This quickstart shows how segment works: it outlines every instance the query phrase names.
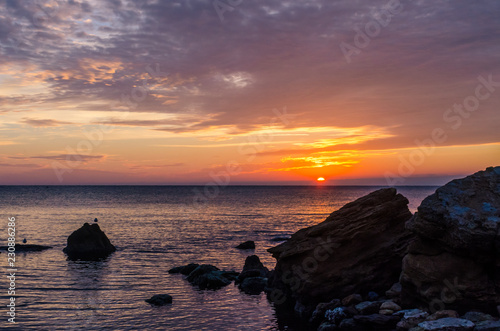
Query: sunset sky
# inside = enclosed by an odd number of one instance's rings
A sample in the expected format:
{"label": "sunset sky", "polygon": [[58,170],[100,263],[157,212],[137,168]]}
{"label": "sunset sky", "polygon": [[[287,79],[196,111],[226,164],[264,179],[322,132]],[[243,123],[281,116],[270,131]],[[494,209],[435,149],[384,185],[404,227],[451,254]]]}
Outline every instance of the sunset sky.
{"label": "sunset sky", "polygon": [[0,4],[0,184],[203,184],[213,181],[223,184],[315,184],[318,177],[324,177],[323,185],[342,184],[411,185],[438,184],[500,163],[500,1],[389,0],[343,1],[198,0],[160,1],[22,1],[6,0]]}

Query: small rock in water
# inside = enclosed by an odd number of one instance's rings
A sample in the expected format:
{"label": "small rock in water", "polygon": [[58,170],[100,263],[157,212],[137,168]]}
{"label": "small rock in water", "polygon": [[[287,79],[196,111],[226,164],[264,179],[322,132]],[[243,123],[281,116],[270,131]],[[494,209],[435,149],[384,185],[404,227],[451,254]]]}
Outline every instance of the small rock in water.
{"label": "small rock in water", "polygon": [[172,303],[172,296],[171,296],[167,294],[158,294],[153,296],[149,299],[144,300],[148,303],[153,304],[151,305],[161,306]]}
{"label": "small rock in water", "polygon": [[242,283],[238,287],[245,293],[251,295],[257,295],[261,293],[265,288],[267,284],[268,280],[267,278],[259,277],[249,277],[244,279]]}
{"label": "small rock in water", "polygon": [[495,320],[494,319],[491,315],[485,313],[479,312],[467,312],[462,318],[466,319],[475,323],[485,321]]}
{"label": "small rock in water", "polygon": [[246,241],[236,246],[235,248],[240,249],[255,249],[255,245],[254,241]]}
{"label": "small rock in water", "polygon": [[228,285],[232,282],[224,276],[224,271],[219,270],[216,266],[208,265],[203,264],[205,265],[200,265],[195,269],[188,275],[187,279],[191,284],[196,286],[202,289],[207,289],[216,290]]}
{"label": "small rock in water", "polygon": [[183,274],[184,275],[188,275],[195,269],[200,265],[195,263],[190,263],[190,264],[183,266],[175,267],[170,269],[168,272],[172,274],[179,273]]}

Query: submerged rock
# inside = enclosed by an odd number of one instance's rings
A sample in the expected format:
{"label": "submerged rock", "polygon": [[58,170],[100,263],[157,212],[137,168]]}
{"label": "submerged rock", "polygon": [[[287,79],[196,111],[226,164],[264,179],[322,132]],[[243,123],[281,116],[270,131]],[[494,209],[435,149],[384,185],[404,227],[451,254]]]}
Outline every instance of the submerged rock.
{"label": "submerged rock", "polygon": [[253,241],[246,241],[236,246],[235,248],[240,249],[255,249],[255,242]]}
{"label": "submerged rock", "polygon": [[[36,252],[45,250],[53,248],[52,246],[37,245],[31,244],[16,244],[15,247],[15,252]],[[8,250],[9,246],[0,246],[0,250]]]}
{"label": "submerged rock", "polygon": [[92,260],[105,257],[117,250],[112,244],[104,232],[100,229],[99,225],[95,223],[91,225],[86,222],[81,228],[73,232],[67,239],[67,246],[62,250],[67,254],[70,259]]}
{"label": "submerged rock", "polygon": [[200,265],[195,263],[190,263],[190,264],[183,266],[176,267],[172,268],[167,272],[173,274],[177,273],[180,273],[184,275],[188,275],[195,269]]}
{"label": "submerged rock", "polygon": [[375,191],[346,205],[333,213],[322,223],[298,231],[286,242],[268,250],[277,260],[277,265],[270,285],[283,291],[290,301],[299,301],[308,306],[312,306],[311,313],[318,302],[326,302],[334,298],[341,298],[353,293],[366,294],[371,291],[382,293],[398,281],[401,270],[402,259],[413,236],[403,225],[412,215],[408,208],[408,200],[392,187]]}
{"label": "submerged rock", "polygon": [[407,228],[414,232],[418,238],[409,248],[409,252],[404,259],[401,277],[402,291],[402,303],[406,306],[426,306],[432,309],[453,309],[461,313],[475,309],[493,313],[500,302],[500,261],[498,257],[500,252],[500,166],[481,171],[462,179],[456,179],[437,189],[435,193],[424,199],[413,218],[407,224]]}
{"label": "submerged rock", "polygon": [[214,266],[206,264],[202,264],[197,267],[187,276],[187,280],[193,285],[201,289],[205,289],[216,290],[228,285],[231,283],[231,280],[226,277],[227,272],[221,270]]}
{"label": "submerged rock", "polygon": [[154,295],[149,299],[144,300],[148,303],[153,304],[151,305],[161,306],[172,303],[173,297],[167,294],[156,294],[158,295]]}

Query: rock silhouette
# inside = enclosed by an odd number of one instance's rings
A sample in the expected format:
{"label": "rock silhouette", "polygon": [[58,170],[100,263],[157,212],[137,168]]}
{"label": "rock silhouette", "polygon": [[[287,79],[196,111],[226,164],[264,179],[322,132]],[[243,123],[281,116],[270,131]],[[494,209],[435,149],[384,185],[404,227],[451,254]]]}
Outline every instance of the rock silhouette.
{"label": "rock silhouette", "polygon": [[[456,179],[441,187],[423,201],[412,219],[407,223],[407,227],[417,235],[417,241],[410,246],[408,255],[404,258],[401,280],[403,305],[428,306],[437,298],[448,309],[454,309],[462,313],[468,310],[476,309],[496,313],[496,306],[500,304],[500,254],[500,167],[492,167],[462,179]],[[447,300],[442,300],[443,295]]]}
{"label": "rock silhouette", "polygon": [[95,223],[91,225],[86,222],[81,228],[73,232],[67,239],[67,246],[62,250],[67,254],[70,259],[91,260],[99,259],[107,256],[116,250],[104,232],[100,229],[99,225]]}
{"label": "rock silhouette", "polygon": [[300,230],[291,236],[288,241],[268,250],[277,260],[275,271],[270,282],[272,287],[282,290],[286,295],[289,303],[299,307],[314,308],[319,302],[327,302],[334,298],[342,298],[354,293],[366,294],[371,291],[383,293],[398,281],[401,270],[402,259],[413,236],[404,226],[405,222],[410,219],[412,215],[407,206],[408,200],[393,188],[379,189],[348,204],[333,213],[323,222],[314,226]]}

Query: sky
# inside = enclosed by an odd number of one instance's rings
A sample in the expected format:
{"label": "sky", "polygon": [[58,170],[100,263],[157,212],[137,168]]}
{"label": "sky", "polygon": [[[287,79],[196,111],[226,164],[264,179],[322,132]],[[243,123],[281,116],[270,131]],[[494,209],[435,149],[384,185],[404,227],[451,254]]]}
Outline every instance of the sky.
{"label": "sky", "polygon": [[320,185],[438,185],[500,163],[500,19],[500,1],[393,0],[297,1],[252,0],[106,1],[25,1],[3,0],[0,6],[0,185],[141,184],[209,184],[213,185],[262,184],[316,184],[319,177],[326,178]]}

